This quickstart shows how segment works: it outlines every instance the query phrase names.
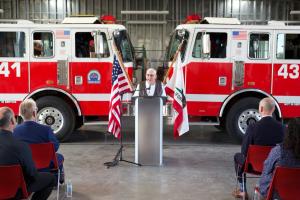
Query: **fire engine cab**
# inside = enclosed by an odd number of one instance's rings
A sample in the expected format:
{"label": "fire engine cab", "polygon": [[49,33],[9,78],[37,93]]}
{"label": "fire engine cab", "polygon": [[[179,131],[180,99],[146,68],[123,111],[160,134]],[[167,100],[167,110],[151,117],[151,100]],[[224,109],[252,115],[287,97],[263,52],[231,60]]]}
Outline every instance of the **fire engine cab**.
{"label": "fire engine cab", "polygon": [[248,125],[260,119],[258,108],[258,104],[261,99],[265,97],[270,97],[276,101],[276,109],[274,116],[279,120],[283,120],[291,118],[300,117],[300,82],[299,77],[300,71],[300,26],[288,26],[282,23],[274,22],[267,25],[241,25],[237,19],[227,18],[204,18],[203,24],[183,24],[178,26],[172,35],[167,52],[167,59],[171,62],[180,43],[183,41],[181,57],[184,67],[188,113],[191,120],[203,124],[216,125],[227,130],[227,132],[240,139],[242,138]]}
{"label": "fire engine cab", "polygon": [[[21,20],[14,24],[10,24],[6,23],[0,24],[0,106],[10,106],[18,115],[18,108],[21,101],[28,98],[36,100],[38,107],[37,119],[39,123],[51,126],[59,140],[66,140],[75,128],[80,127],[86,120],[95,116],[108,116],[108,111],[111,86],[111,78],[113,58],[117,50],[121,55],[126,69],[131,79],[134,65],[133,49],[125,27],[117,24],[100,24],[97,17],[74,17],[72,18],[67,18],[60,24],[35,24],[29,21]],[[110,17],[110,22],[115,18]]]}

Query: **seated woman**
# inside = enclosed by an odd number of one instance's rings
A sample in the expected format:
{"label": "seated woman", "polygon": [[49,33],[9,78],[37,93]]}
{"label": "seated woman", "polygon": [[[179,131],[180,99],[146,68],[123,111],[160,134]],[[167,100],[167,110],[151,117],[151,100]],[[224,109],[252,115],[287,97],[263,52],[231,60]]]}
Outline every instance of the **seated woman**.
{"label": "seated woman", "polygon": [[300,119],[296,119],[289,120],[287,132],[285,134],[284,140],[282,144],[278,145],[272,149],[268,157],[264,163],[263,171],[261,177],[259,181],[259,190],[261,198],[265,198],[267,195],[271,180],[272,180],[274,170],[275,170],[276,166],[291,167],[300,167]]}

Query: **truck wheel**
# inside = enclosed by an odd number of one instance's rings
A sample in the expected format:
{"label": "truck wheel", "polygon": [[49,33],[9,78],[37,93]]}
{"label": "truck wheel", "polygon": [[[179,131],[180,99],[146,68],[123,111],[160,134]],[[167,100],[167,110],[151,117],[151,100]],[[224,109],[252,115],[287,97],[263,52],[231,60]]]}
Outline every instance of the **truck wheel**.
{"label": "truck wheel", "polygon": [[255,123],[257,121],[261,118],[258,109],[260,98],[248,97],[241,100],[234,104],[232,108],[229,111],[226,120],[226,130],[230,135],[234,136],[237,140],[241,141],[245,135],[246,130],[249,124]]}
{"label": "truck wheel", "polygon": [[61,99],[57,97],[51,96],[48,96],[37,99],[37,108],[38,106],[37,121],[38,123],[50,126],[54,132],[54,133],[58,140],[63,141],[67,141],[72,133],[74,129],[75,123],[75,115],[73,111],[69,105]]}

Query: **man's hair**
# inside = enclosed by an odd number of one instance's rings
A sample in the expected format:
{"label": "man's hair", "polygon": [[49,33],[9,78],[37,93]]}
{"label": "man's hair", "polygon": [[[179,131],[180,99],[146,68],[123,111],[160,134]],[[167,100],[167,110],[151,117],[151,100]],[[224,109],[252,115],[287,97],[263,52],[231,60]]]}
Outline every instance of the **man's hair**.
{"label": "man's hair", "polygon": [[147,68],[146,73],[151,70],[152,71],[156,72],[154,73],[157,74],[157,70],[155,68],[149,67],[151,68]]}
{"label": "man's hair", "polygon": [[272,112],[275,108],[275,101],[272,99],[268,97],[263,99],[262,99],[260,103],[267,112]]}
{"label": "man's hair", "polygon": [[14,113],[13,112],[10,108],[6,107],[1,107],[0,110],[0,128],[8,128],[13,117],[14,117]]}
{"label": "man's hair", "polygon": [[24,120],[28,120],[32,118],[33,116],[34,111],[35,113],[37,106],[36,108],[36,104],[34,100],[32,99],[27,99],[23,101],[20,105],[19,110],[20,114]]}

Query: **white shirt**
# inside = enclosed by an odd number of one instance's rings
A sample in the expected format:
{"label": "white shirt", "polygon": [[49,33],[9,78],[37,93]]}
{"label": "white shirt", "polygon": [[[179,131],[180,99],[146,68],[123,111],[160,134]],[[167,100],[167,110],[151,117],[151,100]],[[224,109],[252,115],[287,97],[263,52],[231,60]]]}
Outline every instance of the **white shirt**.
{"label": "white shirt", "polygon": [[[156,84],[151,85],[146,81],[145,85],[147,94],[149,96],[153,96],[155,91],[155,88]],[[140,89],[138,88],[140,88],[140,84],[139,83],[133,95],[133,97],[135,97],[139,96]],[[165,90],[165,86],[164,88],[163,84],[161,84],[162,90],[162,95],[160,95],[165,97],[166,95]]]}

